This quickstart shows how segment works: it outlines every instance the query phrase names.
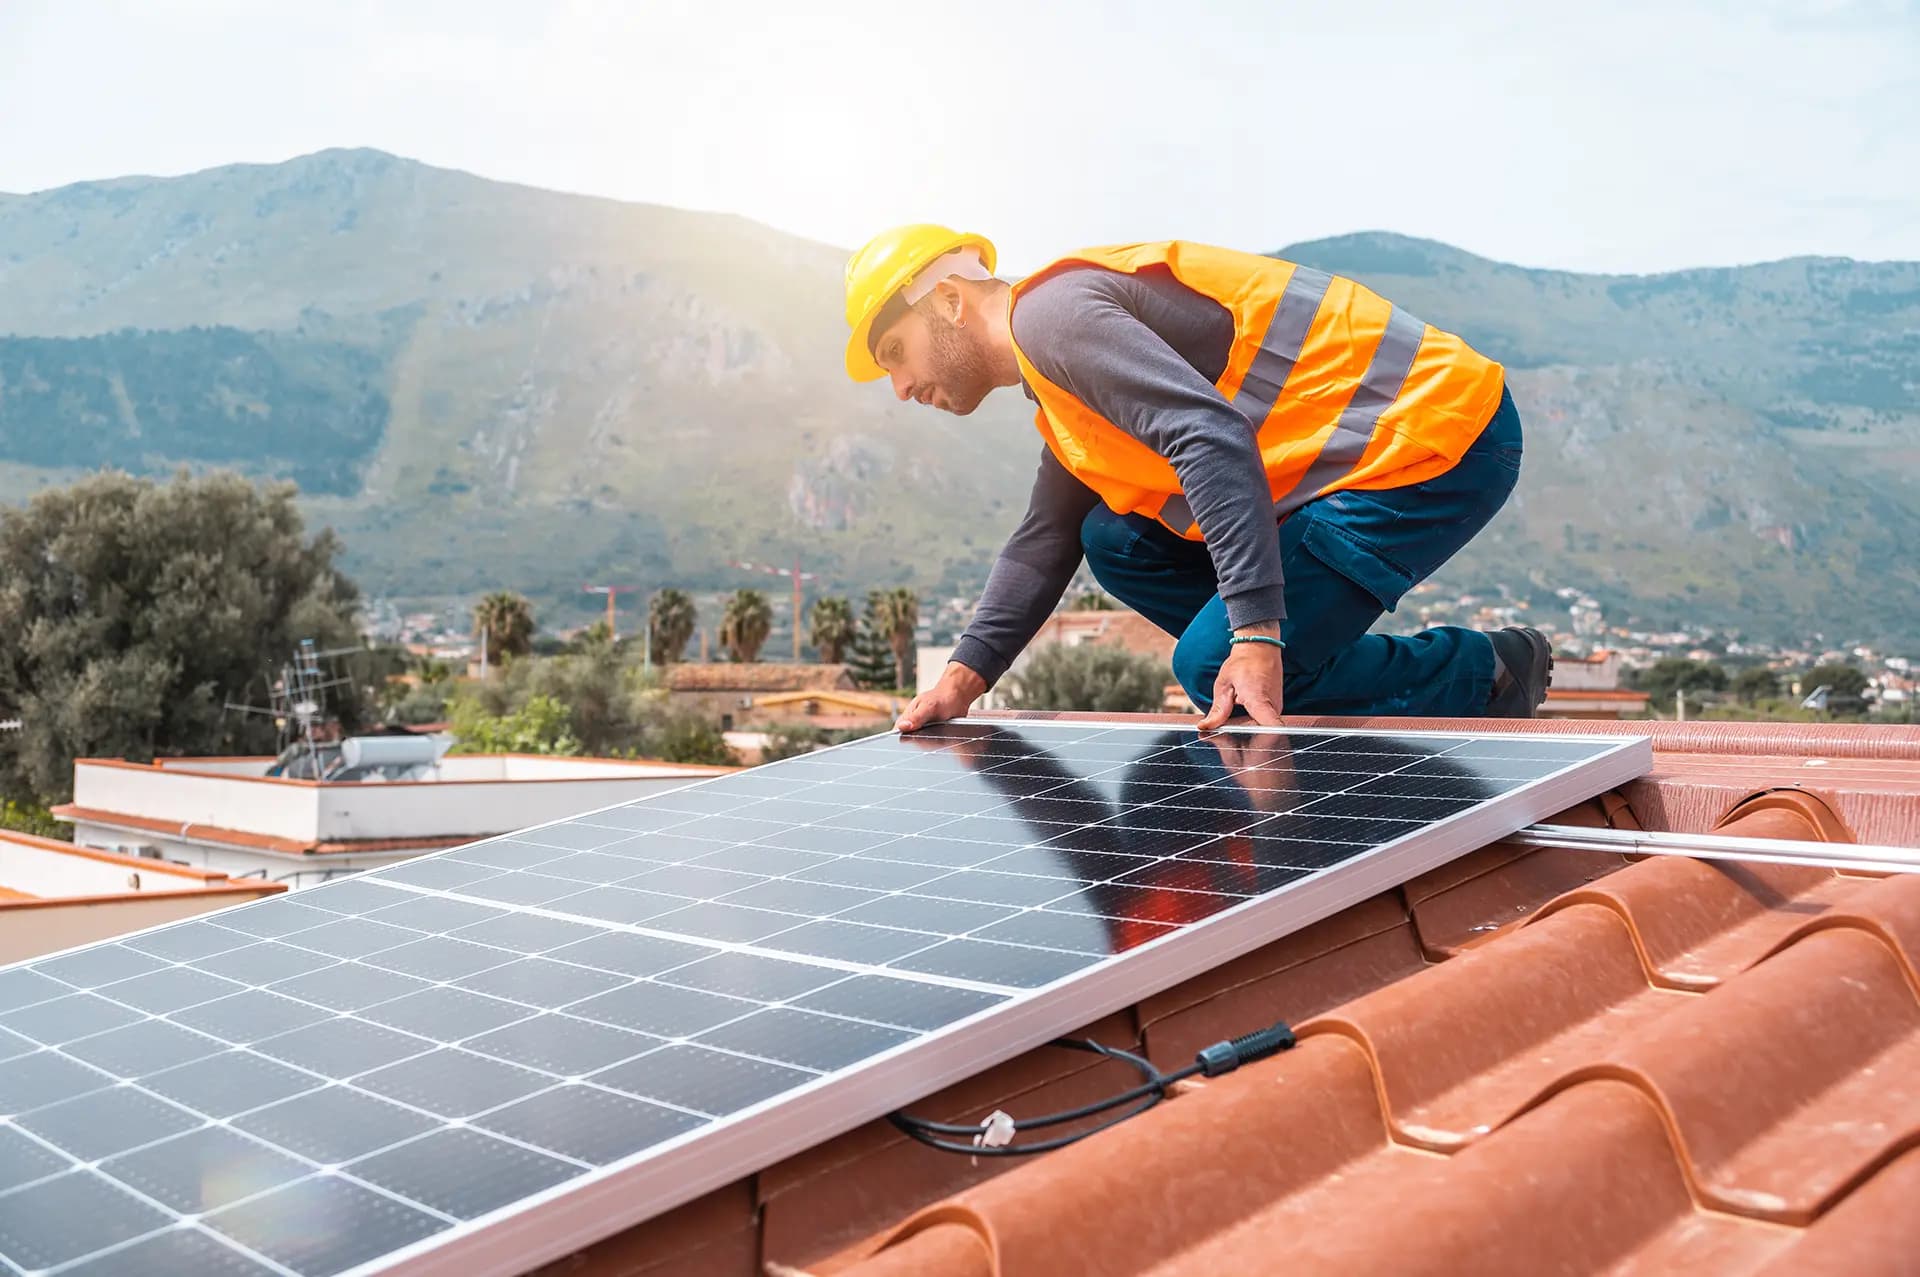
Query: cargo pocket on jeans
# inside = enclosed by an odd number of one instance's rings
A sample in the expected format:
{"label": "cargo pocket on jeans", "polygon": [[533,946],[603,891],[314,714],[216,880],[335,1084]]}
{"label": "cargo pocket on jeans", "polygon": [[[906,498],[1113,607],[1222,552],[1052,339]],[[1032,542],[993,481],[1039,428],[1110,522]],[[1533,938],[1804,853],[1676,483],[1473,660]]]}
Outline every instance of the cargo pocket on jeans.
{"label": "cargo pocket on jeans", "polygon": [[1384,552],[1374,540],[1357,533],[1349,524],[1379,522],[1383,529],[1399,519],[1399,513],[1366,498],[1344,491],[1326,496],[1299,512],[1309,520],[1301,533],[1301,546],[1329,567],[1371,594],[1386,611],[1393,611],[1400,599],[1423,577]]}

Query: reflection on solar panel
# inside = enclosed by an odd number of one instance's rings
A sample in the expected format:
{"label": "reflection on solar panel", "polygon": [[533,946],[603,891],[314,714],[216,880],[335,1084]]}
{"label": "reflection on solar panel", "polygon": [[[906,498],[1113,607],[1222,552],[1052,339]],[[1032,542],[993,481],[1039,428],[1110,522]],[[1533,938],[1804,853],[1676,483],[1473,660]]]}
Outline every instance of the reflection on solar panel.
{"label": "reflection on solar panel", "polygon": [[274,899],[0,970],[0,1269],[137,1275],[517,1272],[704,1192],[1264,943],[1645,771],[1645,740],[1239,730],[1218,735],[1093,723],[957,723],[907,738],[879,737]]}

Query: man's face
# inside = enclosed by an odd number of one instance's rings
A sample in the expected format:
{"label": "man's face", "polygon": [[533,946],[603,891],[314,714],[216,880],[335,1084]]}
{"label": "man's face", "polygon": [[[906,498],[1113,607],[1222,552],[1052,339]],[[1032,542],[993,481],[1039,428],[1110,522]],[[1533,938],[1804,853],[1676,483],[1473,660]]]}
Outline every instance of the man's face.
{"label": "man's face", "polygon": [[875,347],[877,361],[888,374],[898,398],[926,403],[961,416],[971,413],[995,386],[986,354],[973,340],[976,329],[958,327],[938,308],[939,296],[924,298],[882,334]]}

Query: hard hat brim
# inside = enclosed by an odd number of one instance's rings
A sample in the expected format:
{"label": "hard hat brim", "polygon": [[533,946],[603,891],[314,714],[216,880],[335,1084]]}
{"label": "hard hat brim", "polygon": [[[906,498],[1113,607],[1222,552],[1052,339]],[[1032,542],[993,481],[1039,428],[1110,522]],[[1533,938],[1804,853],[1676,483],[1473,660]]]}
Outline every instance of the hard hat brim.
{"label": "hard hat brim", "polygon": [[869,336],[874,314],[865,315],[853,331],[846,348],[845,361],[848,374],[853,381],[862,383],[880,380],[887,376],[886,372],[875,360],[870,350]]}
{"label": "hard hat brim", "polygon": [[924,260],[916,269],[893,281],[887,291],[861,317],[853,327],[845,352],[845,364],[849,377],[856,382],[873,382],[889,375],[874,359],[871,348],[871,325],[892,297],[911,282],[917,270],[958,248],[971,247],[980,253],[983,266],[990,272],[996,268],[996,251],[990,240],[975,234],[955,234],[951,239],[935,245],[925,253]]}

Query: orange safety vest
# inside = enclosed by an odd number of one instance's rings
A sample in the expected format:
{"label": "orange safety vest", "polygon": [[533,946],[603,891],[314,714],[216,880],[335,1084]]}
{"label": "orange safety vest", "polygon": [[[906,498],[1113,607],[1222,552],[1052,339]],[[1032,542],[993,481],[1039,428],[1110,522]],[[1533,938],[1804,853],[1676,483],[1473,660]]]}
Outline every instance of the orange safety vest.
{"label": "orange safety vest", "polygon": [[[1035,284],[1061,269],[1084,264],[1126,273],[1165,266],[1183,285],[1223,305],[1234,317],[1235,336],[1216,388],[1256,429],[1277,518],[1332,490],[1392,488],[1421,482],[1451,469],[1477,437],[1501,402],[1504,370],[1455,336],[1426,324],[1352,280],[1273,258],[1181,241],[1086,249],[1058,260],[1013,286],[1012,305]],[[1037,426],[1057,460],[1117,512],[1151,516],[1188,540],[1203,540],[1170,462],[1040,374],[1014,342],[1020,371],[1039,403]]]}

